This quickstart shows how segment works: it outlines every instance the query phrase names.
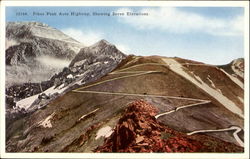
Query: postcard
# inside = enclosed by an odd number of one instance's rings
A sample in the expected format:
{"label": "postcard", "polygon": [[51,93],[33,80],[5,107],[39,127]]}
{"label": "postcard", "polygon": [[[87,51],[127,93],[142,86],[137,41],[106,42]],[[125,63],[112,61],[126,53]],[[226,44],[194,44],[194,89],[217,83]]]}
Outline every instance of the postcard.
{"label": "postcard", "polygon": [[173,2],[163,1],[73,1],[42,1],[38,2],[20,1],[2,1],[1,7],[1,157],[6,158],[187,158],[249,158],[249,152],[249,41],[249,2],[205,2],[177,1]]}

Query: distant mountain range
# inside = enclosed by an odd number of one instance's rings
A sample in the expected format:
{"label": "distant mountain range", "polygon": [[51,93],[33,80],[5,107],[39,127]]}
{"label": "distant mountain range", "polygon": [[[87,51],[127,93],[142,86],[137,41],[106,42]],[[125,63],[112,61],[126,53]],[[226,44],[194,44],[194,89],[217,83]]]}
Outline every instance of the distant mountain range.
{"label": "distant mountain range", "polygon": [[[227,65],[217,66],[180,58],[174,58],[158,56],[144,56],[126,55],[117,49],[115,45],[111,44],[104,39],[91,46],[86,47],[59,31],[44,24],[33,22],[11,22],[6,25],[6,41],[15,41],[15,44],[9,45],[6,49],[6,82],[14,76],[21,77],[7,83],[6,92],[6,151],[11,152],[244,152],[244,59],[236,59]],[[60,70],[38,60],[44,56],[54,60],[65,60],[69,63]],[[23,68],[30,70],[25,76],[22,72]],[[42,68],[42,72],[36,71]],[[32,82],[28,82],[29,77]]]}

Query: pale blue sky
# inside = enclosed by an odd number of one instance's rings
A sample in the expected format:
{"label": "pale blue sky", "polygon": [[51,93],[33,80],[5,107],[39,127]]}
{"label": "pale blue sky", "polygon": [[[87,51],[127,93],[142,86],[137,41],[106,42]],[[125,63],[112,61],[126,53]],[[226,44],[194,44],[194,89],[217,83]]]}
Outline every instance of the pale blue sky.
{"label": "pale blue sky", "polygon": [[[175,56],[199,61],[211,64],[223,64],[228,63],[232,60],[244,56],[243,31],[244,8],[236,7],[148,7],[6,7],[6,21],[36,21],[45,23],[53,27],[61,30],[76,39],[88,45],[92,44],[100,39],[104,39],[118,46],[121,50],[127,54],[132,54],[148,56],[149,55],[157,55],[173,57]],[[120,17],[114,16],[59,16],[39,16],[33,15],[33,12],[63,12],[90,12],[88,13],[97,12],[101,13],[120,12],[124,13],[129,12],[145,12],[149,14],[148,16],[124,16]],[[29,16],[17,16],[16,12],[27,12]]]}

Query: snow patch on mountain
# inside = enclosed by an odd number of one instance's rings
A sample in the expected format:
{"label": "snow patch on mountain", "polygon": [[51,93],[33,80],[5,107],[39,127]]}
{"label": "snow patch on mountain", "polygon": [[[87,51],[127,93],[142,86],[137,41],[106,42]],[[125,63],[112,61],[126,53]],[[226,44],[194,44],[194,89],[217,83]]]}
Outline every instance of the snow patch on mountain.
{"label": "snow patch on mountain", "polygon": [[238,96],[238,98],[243,104],[244,102],[243,98],[242,98]]}
{"label": "snow patch on mountain", "polygon": [[30,107],[33,102],[37,99],[39,94],[35,95],[34,95],[27,98],[21,100],[16,103],[17,110],[18,109],[22,109],[22,108],[26,110]]}
{"label": "snow patch on mountain", "polygon": [[202,83],[200,88],[204,88],[202,89],[207,91],[206,92],[212,96],[212,97],[216,99],[222,104],[229,110],[234,113],[238,114],[240,117],[244,118],[244,116],[242,111],[239,107],[238,108],[236,104],[216,90],[210,87],[204,82],[202,80],[199,76],[195,76],[196,79]]}
{"label": "snow patch on mountain", "polygon": [[99,108],[96,109],[83,115],[77,120],[80,121],[86,117],[92,114],[93,114],[99,110]]}
{"label": "snow patch on mountain", "polygon": [[55,112],[53,113],[46,118],[45,120],[38,122],[39,126],[43,126],[45,128],[52,128],[51,120],[55,114]]}
{"label": "snow patch on mountain", "polygon": [[[208,75],[207,79],[210,83],[212,87],[218,91],[218,92],[222,94],[222,92],[218,87],[217,89],[214,83],[211,79],[210,75]],[[195,73],[191,73],[193,74]],[[194,75],[194,76],[195,76],[196,75]]]}
{"label": "snow patch on mountain", "polygon": [[[41,94],[37,94],[32,96],[31,96],[27,98],[21,100],[16,103],[17,110],[18,109],[20,109],[24,108],[22,109],[28,110],[32,105],[38,98],[38,96]],[[61,93],[67,89],[67,87],[61,88],[57,87],[59,88],[55,88],[55,86],[52,87],[48,89],[41,93],[44,93],[49,96],[54,94],[57,93],[61,94]]]}
{"label": "snow patch on mountain", "polygon": [[[123,53],[116,49],[114,45],[111,44],[104,40],[102,40],[93,46],[83,49],[77,56],[80,58],[74,58],[75,62],[71,67],[66,67],[60,72],[51,77],[50,82],[52,82],[54,86],[51,87],[44,91],[40,93],[21,100],[16,103],[17,109],[23,109],[27,111],[34,110],[36,108],[40,108],[45,106],[51,98],[53,98],[61,94],[66,90],[69,90],[78,85],[79,86],[85,83],[93,81],[112,71],[118,64],[122,59],[126,57]],[[42,63],[46,63],[46,65],[54,65],[58,66],[63,65],[68,65],[68,61],[63,60],[59,59],[54,59],[46,56],[42,56],[37,59]],[[95,48],[93,52],[92,48]],[[84,56],[87,54],[86,58]]]}
{"label": "snow patch on mountain", "polygon": [[78,67],[83,65],[87,60],[88,59],[84,59],[84,60],[76,62],[73,67]]}
{"label": "snow patch on mountain", "polygon": [[233,102],[225,96],[223,95],[218,91],[212,88],[203,81],[202,81],[200,77],[196,76],[194,77],[196,78],[191,77],[188,73],[185,72],[181,64],[174,60],[175,59],[170,59],[162,58],[164,62],[168,65],[169,65],[169,68],[176,73],[181,76],[188,80],[200,88],[211,96],[219,102],[226,108],[230,111],[238,115],[242,118],[244,118],[243,111]]}
{"label": "snow patch on mountain", "polygon": [[244,66],[243,68],[244,64],[244,63],[242,59],[235,59],[237,60],[233,60],[231,67],[234,72],[239,76],[242,78],[244,78]]}
{"label": "snow patch on mountain", "polygon": [[104,127],[98,130],[96,138],[95,137],[96,140],[100,138],[101,137],[105,137],[106,138],[110,136],[113,132],[112,128],[109,126],[105,126],[107,127]]}
{"label": "snow patch on mountain", "polygon": [[219,69],[224,73],[235,83],[243,89],[244,89],[244,84],[237,78],[229,74],[225,71],[223,69]]}
{"label": "snow patch on mountain", "polygon": [[215,88],[216,88],[215,84],[213,82],[210,78],[210,76],[209,74],[207,78],[208,80],[211,84],[212,87]]}

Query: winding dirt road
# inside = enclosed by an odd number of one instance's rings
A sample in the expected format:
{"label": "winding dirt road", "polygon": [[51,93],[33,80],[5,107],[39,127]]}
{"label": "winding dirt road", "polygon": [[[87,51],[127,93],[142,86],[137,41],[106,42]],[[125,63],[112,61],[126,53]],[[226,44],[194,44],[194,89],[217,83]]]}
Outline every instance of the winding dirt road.
{"label": "winding dirt road", "polygon": [[240,127],[236,126],[231,126],[231,127],[223,129],[207,130],[199,130],[188,133],[186,134],[188,135],[192,135],[198,133],[214,132],[219,132],[228,131],[235,130],[233,134],[234,137],[238,143],[241,147],[244,147],[244,142],[239,138],[238,134],[242,129]]}
{"label": "winding dirt road", "polygon": [[204,100],[203,102],[191,104],[180,106],[173,110],[159,114],[155,116],[156,119],[162,116],[167,115],[174,112],[178,111],[178,110],[186,108],[195,106],[207,104],[212,102],[208,100]]}
{"label": "winding dirt road", "polygon": [[[170,66],[167,64],[148,63],[144,64],[139,64],[110,73],[108,74],[121,74],[134,73],[131,75],[127,75],[114,78],[91,84],[71,91],[78,93],[84,93],[101,94],[112,95],[131,96],[151,97],[156,98],[156,97],[161,98],[169,98],[182,100],[197,101],[198,103],[184,105],[176,108],[176,109],[159,114],[155,116],[156,119],[162,116],[167,115],[171,113],[173,113],[181,109],[187,108],[195,106],[203,105],[207,104],[211,102],[210,100],[198,99],[184,97],[172,96],[157,95],[151,94],[139,94],[129,93],[113,92],[93,91],[85,91],[84,89],[92,87],[98,85],[106,83],[112,81],[127,78],[144,75],[155,73],[165,73],[161,71],[124,71],[126,70],[140,66],[147,65],[151,65]],[[240,146],[244,147],[244,145],[243,141],[239,138],[238,134],[242,129],[237,126],[232,126],[232,127],[224,129],[210,130],[200,130],[187,133],[187,135],[190,135],[198,133],[207,132],[219,132],[235,130],[233,134],[234,137],[239,144]],[[183,65],[202,65],[216,67],[212,65],[202,64],[197,64],[183,63]]]}

